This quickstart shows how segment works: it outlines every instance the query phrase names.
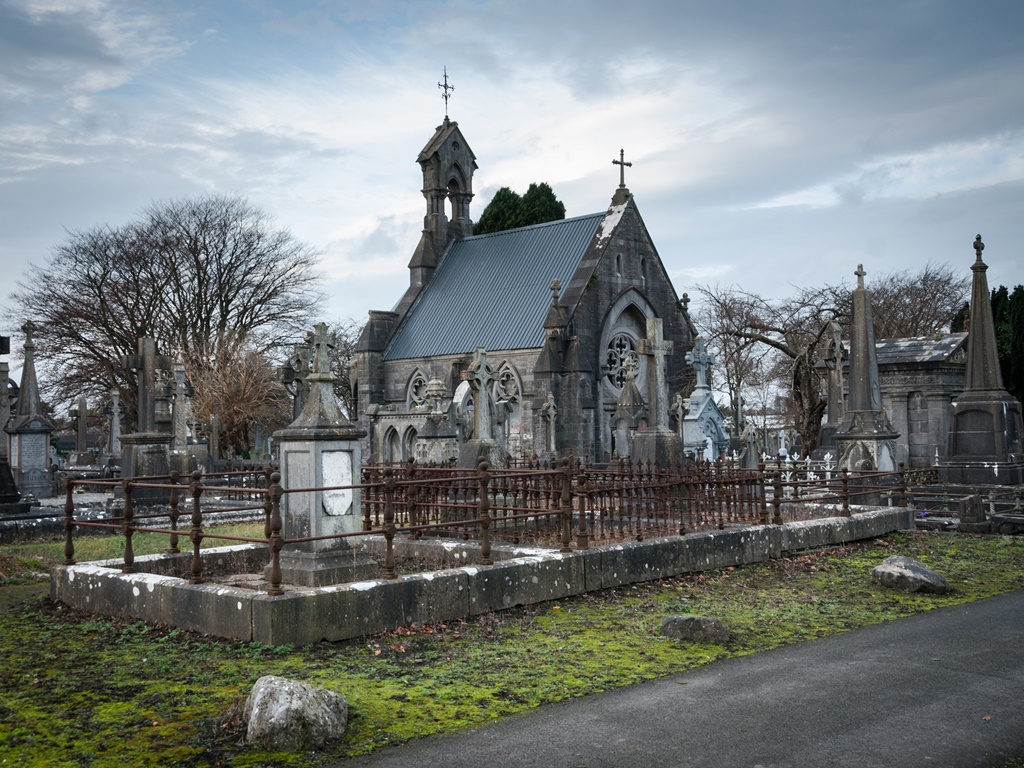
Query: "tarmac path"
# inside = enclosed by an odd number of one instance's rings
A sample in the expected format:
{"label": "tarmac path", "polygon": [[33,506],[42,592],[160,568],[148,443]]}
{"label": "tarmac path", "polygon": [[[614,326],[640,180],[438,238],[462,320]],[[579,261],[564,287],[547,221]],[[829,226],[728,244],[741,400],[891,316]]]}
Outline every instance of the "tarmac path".
{"label": "tarmac path", "polygon": [[340,768],[443,768],[656,768],[680,766],[768,768],[834,766],[897,768],[915,766],[999,766],[1010,758],[1024,758],[1024,590],[983,601],[942,609],[812,642],[720,662],[679,675],[551,705],[476,728],[423,739],[336,764]]}

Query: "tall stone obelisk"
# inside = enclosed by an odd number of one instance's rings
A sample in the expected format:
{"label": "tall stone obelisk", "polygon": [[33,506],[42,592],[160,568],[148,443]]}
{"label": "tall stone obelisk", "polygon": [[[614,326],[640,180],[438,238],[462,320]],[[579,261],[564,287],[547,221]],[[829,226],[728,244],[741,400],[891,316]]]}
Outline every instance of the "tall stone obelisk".
{"label": "tall stone obelisk", "polygon": [[852,320],[848,393],[846,409],[835,438],[841,450],[840,469],[888,472],[897,469],[895,458],[895,440],[899,437],[883,408],[875,344],[870,295],[865,287],[863,266],[859,264],[856,271],[857,285],[852,294]]}
{"label": "tall stone obelisk", "polygon": [[984,247],[980,233],[973,242],[977,258],[972,266],[973,277],[964,392],[952,402],[953,418],[948,445],[948,461],[939,467],[940,481],[951,483],[1017,485],[1024,484],[1024,453],[1021,403],[1004,389],[997,352],[995,330],[986,275],[987,266],[981,258]]}

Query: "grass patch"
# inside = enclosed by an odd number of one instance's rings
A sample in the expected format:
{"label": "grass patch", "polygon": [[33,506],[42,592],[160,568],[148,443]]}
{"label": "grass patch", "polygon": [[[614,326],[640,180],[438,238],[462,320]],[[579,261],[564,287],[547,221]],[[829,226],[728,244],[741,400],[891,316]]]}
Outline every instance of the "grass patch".
{"label": "grass patch", "polygon": [[[719,659],[748,654],[938,608],[1024,588],[1024,539],[910,532],[830,551],[637,585],[441,625],[412,627],[356,641],[279,648],[218,640],[183,631],[87,615],[39,599],[0,615],[0,690],[0,752],[14,764],[32,766],[198,766],[231,765],[317,766],[396,742],[476,724],[566,698],[589,694],[697,667]],[[245,743],[239,711],[255,680],[266,673],[296,678],[343,693],[350,705],[349,730],[341,740],[314,754],[271,754]],[[949,595],[904,595],[872,585],[868,571],[891,554],[907,554],[942,572],[955,590]],[[684,645],[659,635],[661,619],[670,614],[717,615],[734,635],[728,646]]]}

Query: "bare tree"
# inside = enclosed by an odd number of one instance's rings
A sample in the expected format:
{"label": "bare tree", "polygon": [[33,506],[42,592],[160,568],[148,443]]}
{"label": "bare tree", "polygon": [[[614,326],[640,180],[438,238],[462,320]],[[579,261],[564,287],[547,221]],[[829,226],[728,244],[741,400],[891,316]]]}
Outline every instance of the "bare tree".
{"label": "bare tree", "polygon": [[745,378],[752,375],[752,366],[762,362],[766,348],[782,355],[788,362],[785,368],[787,381],[779,383],[794,404],[791,416],[800,438],[804,455],[808,455],[816,446],[822,417],[827,405],[821,394],[820,376],[815,367],[827,322],[836,312],[832,294],[827,290],[800,290],[795,297],[779,302],[768,301],[759,295],[734,288],[700,286],[698,290],[704,299],[703,306],[712,308],[718,322],[715,334],[727,359],[735,367],[731,377],[741,398]]}
{"label": "bare tree", "polygon": [[251,429],[259,423],[271,430],[285,426],[290,419],[289,397],[278,376],[277,368],[263,352],[244,342],[237,343],[231,338],[220,338],[206,349],[198,349],[196,358],[204,361],[200,364],[185,370],[195,389],[191,404],[194,415],[199,422],[210,425],[213,414],[218,417],[220,433],[219,442],[239,456],[247,456],[252,446]]}
{"label": "bare tree", "polygon": [[296,335],[297,329],[307,327],[320,302],[316,251],[274,226],[269,216],[240,197],[211,195],[196,199],[176,200],[150,206],[139,218],[119,227],[102,226],[89,231],[72,231],[43,264],[33,265],[12,296],[18,315],[39,325],[37,351],[49,374],[42,383],[46,395],[65,403],[85,394],[100,397],[117,385],[131,412],[135,397],[135,376],[121,367],[121,357],[135,352],[138,336],[154,336],[162,352],[181,356],[195,376],[202,367],[214,365],[224,342],[261,352],[269,350],[277,338]]}
{"label": "bare tree", "polygon": [[[901,338],[932,335],[949,331],[954,318],[969,295],[970,282],[969,275],[956,272],[948,265],[936,265],[929,263],[918,272],[898,271],[882,274],[870,280],[867,286],[871,295],[875,338]],[[841,317],[848,319],[853,290],[845,285],[831,287]]]}

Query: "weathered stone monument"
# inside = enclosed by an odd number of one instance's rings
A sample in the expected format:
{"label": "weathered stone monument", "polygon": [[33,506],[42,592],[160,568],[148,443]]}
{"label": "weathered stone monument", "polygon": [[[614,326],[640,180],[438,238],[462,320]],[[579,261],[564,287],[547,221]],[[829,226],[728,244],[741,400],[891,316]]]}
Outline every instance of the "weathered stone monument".
{"label": "weathered stone monument", "polygon": [[121,459],[121,420],[124,415],[124,406],[120,401],[120,391],[113,387],[110,391],[110,399],[104,407],[104,414],[108,419],[108,425],[106,449],[103,459],[104,463],[111,467],[120,465]]}
{"label": "weathered stone monument", "polygon": [[898,436],[883,408],[877,363],[870,295],[864,284],[865,272],[861,264],[856,271],[857,285],[852,294],[852,324],[850,358],[849,391],[845,413],[835,436],[842,451],[838,467],[849,470],[892,471],[897,468],[895,458],[895,441]]}
{"label": "weathered stone monument", "polygon": [[638,366],[634,360],[628,359],[623,363],[624,377],[622,389],[616,404],[614,424],[615,428],[613,445],[615,458],[627,458],[633,456],[633,441],[638,430],[645,428],[648,422],[648,411],[646,403],[636,384],[636,373]]}
{"label": "weathered stone monument", "polygon": [[971,302],[971,319],[967,343],[967,356],[964,391],[952,403],[953,421],[949,436],[948,461],[939,466],[940,481],[950,483],[1024,485],[1024,454],[1021,404],[1004,389],[996,346],[996,338],[986,274],[987,266],[982,259],[984,244],[979,234],[974,243],[976,259],[972,267],[973,279]]}
{"label": "weathered stone monument", "polygon": [[648,357],[647,372],[648,398],[650,421],[646,428],[638,430],[633,439],[633,458],[642,461],[657,461],[663,464],[675,465],[682,458],[680,436],[669,427],[669,406],[666,357],[673,353],[674,342],[664,339],[663,322],[660,318],[648,317],[646,321],[646,337],[638,341],[638,352]]}
{"label": "weathered stone monument", "polygon": [[[20,497],[10,466],[8,450],[8,439],[6,433],[0,441],[0,514],[27,511],[18,504]],[[0,427],[6,427],[11,415],[10,410],[11,397],[10,393],[9,366],[6,361],[0,361]],[[0,337],[0,354],[6,355],[10,353],[10,337]]]}
{"label": "weathered stone monument", "polygon": [[34,344],[32,336],[36,328],[31,321],[21,327],[25,334],[23,371],[15,415],[5,427],[10,439],[10,462],[15,482],[22,496],[32,495],[37,498],[51,497],[54,492],[50,468],[49,439],[54,427],[53,422],[43,413],[34,363]]}
{"label": "weathered stone monument", "polygon": [[481,459],[486,460],[491,467],[503,467],[507,465],[506,453],[494,436],[494,406],[492,396],[492,388],[495,381],[495,373],[487,360],[486,350],[477,347],[471,366],[463,374],[463,380],[469,384],[473,394],[473,411],[474,427],[473,438],[464,442],[460,448],[458,464],[461,467],[475,468]]}
{"label": "weathered stone monument", "polygon": [[[283,488],[310,489],[284,495],[282,502],[282,534],[286,540],[321,537],[360,531],[362,526],[360,490],[346,486],[359,485],[361,468],[360,439],[365,434],[343,415],[334,391],[329,359],[329,336],[326,324],[320,323],[315,328],[308,398],[299,417],[286,428],[273,433],[279,447]],[[281,553],[280,562],[283,583],[307,586],[321,586],[373,577],[377,566],[367,555],[359,553],[342,538],[289,544]]]}
{"label": "weathered stone monument", "polygon": [[693,368],[696,373],[697,383],[686,405],[686,410],[680,422],[680,435],[684,451],[692,452],[695,457],[704,450],[704,458],[714,461],[728,451],[729,439],[724,417],[713,398],[707,375],[709,367],[715,363],[715,357],[707,352],[703,337],[697,337],[693,347],[686,355],[686,360]]}
{"label": "weathered stone monument", "polygon": [[[136,371],[138,384],[137,429],[135,433],[122,435],[122,475],[127,478],[146,476],[160,476],[169,474],[168,448],[172,438],[171,433],[157,429],[158,370],[169,371],[173,362],[167,356],[158,354],[155,339],[141,336],[138,340],[138,354],[125,356],[122,360],[124,369]],[[165,503],[167,492],[156,489],[136,489],[132,496],[134,503],[141,505]]]}

